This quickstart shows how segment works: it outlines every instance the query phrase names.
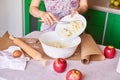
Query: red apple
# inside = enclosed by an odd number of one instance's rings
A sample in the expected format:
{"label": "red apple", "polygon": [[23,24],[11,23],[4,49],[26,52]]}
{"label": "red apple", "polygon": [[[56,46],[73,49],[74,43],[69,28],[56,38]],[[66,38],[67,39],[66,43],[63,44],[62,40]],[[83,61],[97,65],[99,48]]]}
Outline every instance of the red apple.
{"label": "red apple", "polygon": [[71,69],[71,70],[67,72],[66,76],[66,80],[82,80],[82,74],[79,70],[75,69]]}
{"label": "red apple", "polygon": [[116,51],[114,47],[112,46],[106,46],[104,49],[104,54],[106,58],[113,58],[115,55]]}
{"label": "red apple", "polygon": [[58,58],[54,60],[53,67],[56,72],[61,73],[65,71],[67,66],[67,61],[63,58]]}

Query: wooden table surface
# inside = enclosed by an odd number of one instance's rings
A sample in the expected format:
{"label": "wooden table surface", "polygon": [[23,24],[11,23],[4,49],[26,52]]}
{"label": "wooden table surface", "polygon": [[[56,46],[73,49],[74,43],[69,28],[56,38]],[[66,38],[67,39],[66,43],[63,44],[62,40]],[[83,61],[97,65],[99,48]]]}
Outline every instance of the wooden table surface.
{"label": "wooden table surface", "polygon": [[[72,60],[67,60],[68,64],[66,71],[62,73],[57,73],[54,71],[52,66],[53,60],[49,60],[49,64],[47,66],[43,66],[39,61],[32,60],[31,59],[28,63],[26,67],[25,71],[12,70],[8,69],[0,69],[0,80],[65,80],[65,77],[68,70],[69,72],[69,70],[74,68],[80,70],[82,72],[83,76],[83,80],[120,80],[120,74],[116,72],[117,64],[118,64],[118,60],[120,56],[120,50],[116,49],[117,51],[115,57],[112,59],[106,59],[103,61],[91,61],[90,63],[86,65],[82,63],[80,62],[82,61]],[[34,38],[38,38],[39,34],[39,32],[38,31],[34,31],[24,37]],[[105,46],[101,45],[98,46],[103,50]],[[2,79],[3,78],[5,79]]]}

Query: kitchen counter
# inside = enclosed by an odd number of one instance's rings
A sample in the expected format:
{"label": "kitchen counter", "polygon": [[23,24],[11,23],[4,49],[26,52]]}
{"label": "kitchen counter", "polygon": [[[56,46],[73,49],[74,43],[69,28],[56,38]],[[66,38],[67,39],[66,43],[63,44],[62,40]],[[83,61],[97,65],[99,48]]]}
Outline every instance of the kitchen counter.
{"label": "kitchen counter", "polygon": [[[68,64],[68,66],[65,72],[61,73],[57,73],[53,70],[52,63],[53,65],[53,60],[49,60],[49,64],[47,66],[43,66],[39,61],[32,60],[31,59],[28,63],[26,67],[26,70],[24,71],[13,70],[7,69],[0,69],[0,80],[65,80],[66,73],[71,69],[75,68],[76,69],[80,70],[82,72],[83,76],[83,80],[119,80],[120,78],[120,74],[116,72],[117,64],[118,64],[118,60],[120,56],[120,51],[119,49],[115,49],[117,50],[116,52],[116,56],[112,59],[106,59],[103,61],[92,61],[88,64],[86,65],[81,63],[81,61],[77,60],[67,60]],[[40,32],[38,31],[34,31],[24,37],[29,38],[38,38],[40,34]],[[102,52],[105,46],[101,45],[98,46],[101,48]],[[6,78],[4,79],[1,78]]]}
{"label": "kitchen counter", "polygon": [[110,6],[109,0],[88,0],[89,9],[93,9],[102,11],[116,14],[120,14],[120,7],[116,8],[112,6]]}

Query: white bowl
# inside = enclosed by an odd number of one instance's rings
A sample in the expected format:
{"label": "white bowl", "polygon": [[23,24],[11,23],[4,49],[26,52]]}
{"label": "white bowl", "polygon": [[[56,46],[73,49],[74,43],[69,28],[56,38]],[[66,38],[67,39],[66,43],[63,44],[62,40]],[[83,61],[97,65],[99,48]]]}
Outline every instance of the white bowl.
{"label": "white bowl", "polygon": [[64,35],[66,34],[62,31],[66,28],[66,29],[70,28],[70,24],[64,24],[58,23],[56,26],[55,30],[58,36],[59,36],[64,40],[69,40],[74,38],[78,36],[83,33],[86,28],[87,22],[84,16],[79,14],[75,14],[72,18],[71,15],[68,15],[62,18],[60,21],[64,21],[69,22],[76,21],[77,20],[81,22],[82,24],[81,28],[76,32],[70,36],[69,37]]}
{"label": "white bowl", "polygon": [[[80,43],[81,42],[81,38],[79,37],[77,37],[68,41],[64,41],[59,37],[58,36],[55,31],[50,31],[52,32],[47,32],[40,35],[39,40],[41,43],[43,49],[46,54],[47,55],[52,58],[67,58],[73,55],[76,49]],[[53,46],[53,43],[60,43],[58,44],[62,47],[60,47],[57,45],[58,46],[57,48],[54,44]]]}

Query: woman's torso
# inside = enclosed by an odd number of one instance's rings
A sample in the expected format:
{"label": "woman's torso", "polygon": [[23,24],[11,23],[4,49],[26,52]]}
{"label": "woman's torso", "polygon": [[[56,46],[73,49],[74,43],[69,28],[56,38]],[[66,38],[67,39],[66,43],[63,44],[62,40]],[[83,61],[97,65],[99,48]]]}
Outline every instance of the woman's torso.
{"label": "woman's torso", "polygon": [[[71,12],[71,10],[77,9],[79,6],[79,0],[44,0],[45,5],[46,9],[46,11],[50,12],[54,14],[58,20],[59,20],[66,15],[70,14]],[[42,30],[48,29],[53,30],[54,28],[49,26],[45,24],[42,24],[41,29]]]}

